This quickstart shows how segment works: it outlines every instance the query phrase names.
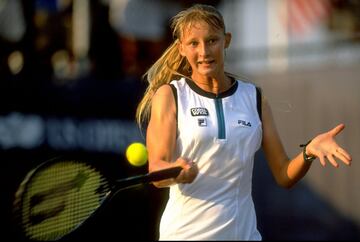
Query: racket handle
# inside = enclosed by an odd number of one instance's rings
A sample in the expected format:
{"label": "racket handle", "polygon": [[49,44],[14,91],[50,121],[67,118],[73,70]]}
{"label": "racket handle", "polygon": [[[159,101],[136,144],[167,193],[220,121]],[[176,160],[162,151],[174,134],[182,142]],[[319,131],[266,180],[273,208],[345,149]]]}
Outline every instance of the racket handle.
{"label": "racket handle", "polygon": [[182,168],[178,166],[179,167],[173,167],[156,171],[145,174],[130,177],[122,179],[116,181],[118,187],[119,186],[125,188],[134,185],[153,182],[154,181],[158,181],[171,178],[174,178],[178,176],[182,169]]}
{"label": "racket handle", "polygon": [[157,181],[171,178],[175,178],[178,176],[182,169],[182,167],[181,167],[177,166],[179,167],[174,167],[161,170],[153,172],[147,174],[148,178],[148,182]]}

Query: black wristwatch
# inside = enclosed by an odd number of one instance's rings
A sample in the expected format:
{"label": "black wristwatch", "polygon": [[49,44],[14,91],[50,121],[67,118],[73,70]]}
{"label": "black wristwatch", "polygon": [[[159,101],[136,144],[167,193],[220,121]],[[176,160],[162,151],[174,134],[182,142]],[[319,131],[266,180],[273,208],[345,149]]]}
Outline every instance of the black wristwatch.
{"label": "black wristwatch", "polygon": [[311,162],[316,159],[316,156],[308,155],[306,153],[306,149],[307,145],[313,140],[309,140],[306,144],[300,144],[300,147],[304,148],[303,149],[303,155],[304,161],[312,163]]}

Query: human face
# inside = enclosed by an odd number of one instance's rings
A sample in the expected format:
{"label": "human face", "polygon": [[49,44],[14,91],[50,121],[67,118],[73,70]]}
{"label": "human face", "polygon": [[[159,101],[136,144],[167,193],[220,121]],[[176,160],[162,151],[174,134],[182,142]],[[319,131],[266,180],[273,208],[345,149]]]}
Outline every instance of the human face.
{"label": "human face", "polygon": [[179,46],[179,51],[182,56],[186,57],[192,69],[192,78],[194,79],[207,77],[214,78],[219,78],[219,75],[223,75],[224,71],[224,49],[228,47],[231,38],[230,34],[224,34],[223,29],[216,29],[212,27],[204,21],[200,21],[193,24],[186,28],[181,39]]}

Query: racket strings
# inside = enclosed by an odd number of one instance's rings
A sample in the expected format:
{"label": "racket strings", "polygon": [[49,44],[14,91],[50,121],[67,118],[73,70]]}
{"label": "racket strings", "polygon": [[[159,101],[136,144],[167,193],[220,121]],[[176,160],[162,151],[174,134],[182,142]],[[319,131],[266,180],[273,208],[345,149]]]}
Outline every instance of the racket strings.
{"label": "racket strings", "polygon": [[62,236],[73,230],[87,218],[98,208],[110,190],[110,187],[106,179],[94,168],[83,163],[75,162],[61,162],[48,167],[35,175],[28,185],[27,193],[24,195],[22,212],[23,218],[23,227],[28,238],[39,240],[52,240]]}

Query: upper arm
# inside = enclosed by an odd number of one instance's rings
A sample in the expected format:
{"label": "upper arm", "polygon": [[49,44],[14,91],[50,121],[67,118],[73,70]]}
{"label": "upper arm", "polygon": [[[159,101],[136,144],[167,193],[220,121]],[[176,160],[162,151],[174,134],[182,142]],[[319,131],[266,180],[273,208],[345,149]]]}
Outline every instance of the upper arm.
{"label": "upper arm", "polygon": [[176,136],[176,106],[174,96],[170,86],[168,85],[162,85],[156,92],[152,100],[151,113],[149,124],[147,130],[147,134],[146,141],[148,150],[149,158],[149,170],[157,170],[161,168],[165,168],[166,162],[170,162],[172,157],[173,152],[175,148]]}
{"label": "upper arm", "polygon": [[277,130],[272,113],[271,108],[266,98],[264,96],[262,99],[262,111],[263,133],[263,141],[262,146],[267,160],[270,168],[275,179],[279,184],[284,179],[283,174],[284,174],[283,169],[288,161],[289,160],[286,153]]}

